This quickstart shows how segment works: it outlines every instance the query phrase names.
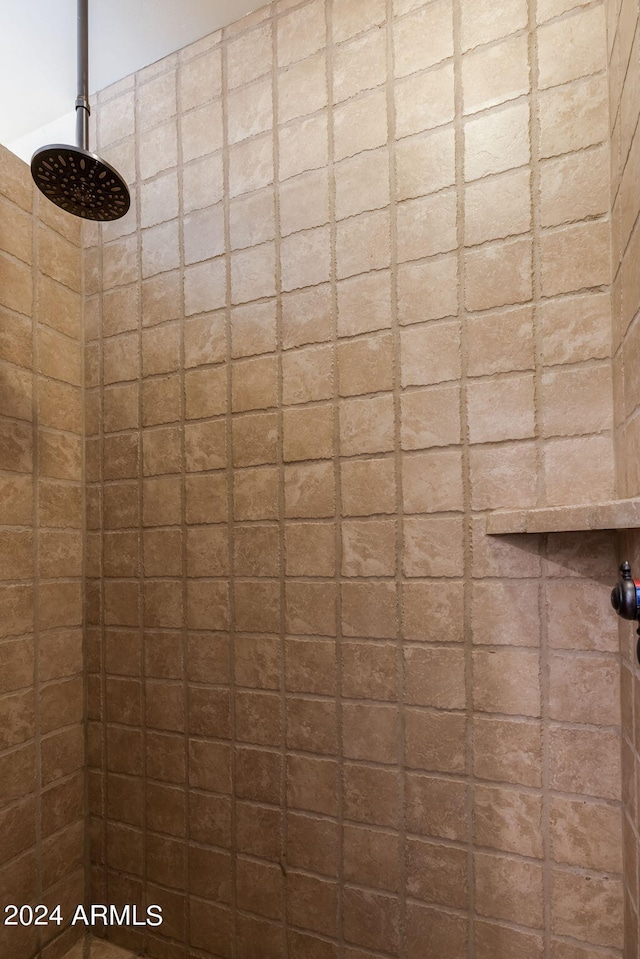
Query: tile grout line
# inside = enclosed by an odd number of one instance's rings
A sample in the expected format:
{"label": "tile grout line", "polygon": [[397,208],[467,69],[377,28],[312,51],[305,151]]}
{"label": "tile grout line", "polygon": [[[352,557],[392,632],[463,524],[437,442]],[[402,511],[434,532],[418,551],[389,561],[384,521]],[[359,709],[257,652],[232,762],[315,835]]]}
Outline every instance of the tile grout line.
{"label": "tile grout line", "polygon": [[406,791],[405,747],[406,739],[405,686],[405,654],[403,602],[404,598],[404,502],[403,479],[401,337],[399,325],[398,294],[398,213],[396,157],[395,65],[394,30],[394,0],[386,0],[386,70],[387,142],[389,185],[391,305],[390,323],[393,349],[394,375],[393,379],[395,514],[396,521],[395,542],[396,564],[394,580],[396,595],[396,687],[398,715],[398,812],[397,839],[399,854],[398,899],[399,913],[399,959],[407,955],[407,865]]}
{"label": "tile grout line", "polygon": [[236,847],[237,825],[237,742],[235,696],[236,668],[235,663],[236,620],[235,609],[235,501],[233,451],[233,348],[231,328],[232,312],[231,238],[230,233],[230,155],[228,99],[228,37],[225,30],[220,38],[221,72],[221,100],[223,137],[222,150],[223,177],[224,245],[225,269],[225,310],[226,410],[226,430],[227,456],[226,469],[227,491],[227,519],[229,562],[229,573],[227,589],[227,601],[229,665],[230,755],[231,788],[230,805],[231,879],[232,886],[230,907],[233,932],[232,956],[236,956],[238,933],[237,877],[237,852]]}
{"label": "tile grout line", "polygon": [[283,958],[289,956],[288,888],[288,828],[289,812],[287,790],[287,700],[286,677],[286,638],[287,634],[286,597],[285,492],[283,375],[284,377],[282,250],[280,194],[279,111],[279,67],[277,2],[272,2],[270,12],[272,64],[271,81],[273,120],[273,180],[275,272],[277,386],[276,426],[277,434],[276,465],[278,473],[278,504],[279,598],[280,612],[279,635],[279,679],[280,733],[281,737],[280,752],[281,761],[280,782],[281,797],[280,802],[281,820],[280,831],[280,866],[283,876],[283,913],[281,923],[283,942]]}
{"label": "tile grout line", "polygon": [[[36,863],[36,895],[42,899],[43,890],[42,783],[42,741],[40,696],[40,593],[39,558],[40,546],[39,523],[39,491],[40,477],[39,434],[37,405],[39,354],[38,330],[39,320],[39,298],[38,285],[35,278],[39,265],[39,235],[36,218],[40,208],[40,197],[38,192],[32,187],[33,204],[32,221],[32,254],[33,270],[31,278],[32,288],[32,344],[33,358],[32,385],[33,501],[32,511],[33,533],[33,608],[34,616],[33,639],[34,654],[33,691],[35,711],[34,745],[35,759],[35,790],[36,820],[35,825]],[[36,944],[39,955],[43,946],[43,934],[37,930]]]}
{"label": "tile grout line", "polygon": [[344,820],[345,790],[344,782],[345,768],[344,745],[342,649],[343,645],[341,575],[342,551],[342,499],[340,421],[340,396],[338,366],[338,321],[337,256],[335,111],[333,81],[334,46],[333,41],[333,0],[325,0],[325,22],[328,156],[327,165],[329,214],[331,323],[330,341],[331,347],[333,423],[332,439],[333,445],[334,507],[334,529],[335,635],[335,653],[336,685],[335,692],[337,741],[336,746],[337,772],[336,820],[337,824],[337,905],[336,926],[337,954],[340,959],[345,956],[344,913]]}
{"label": "tile grout line", "polygon": [[[86,360],[87,338],[84,320],[84,307],[87,299],[86,284],[85,253],[87,246],[84,238],[86,230],[83,223],[80,235],[81,275],[82,279],[81,302],[81,383],[80,387],[82,456],[81,475],[81,511],[82,562],[81,575],[82,605],[82,672],[84,688],[83,703],[83,738],[84,760],[83,790],[84,812],[84,893],[85,907],[91,903],[91,865],[90,826],[91,820],[89,778],[89,667],[89,653],[87,603],[88,580],[87,571],[88,540],[87,517],[87,471],[86,467],[87,417]],[[102,277],[101,246],[96,245],[96,255],[98,276]],[[101,413],[102,399],[98,397],[98,417],[102,419]]]}
{"label": "tile grout line", "polygon": [[[105,531],[104,458],[105,450],[104,407],[104,294],[100,290],[99,321],[97,348],[99,352],[97,376],[100,399],[100,416],[98,440],[99,448],[99,460],[97,484],[99,492],[99,501],[98,534],[100,538],[99,563],[99,603],[98,628],[100,636],[99,719],[101,754],[101,836],[102,848],[99,852],[105,901],[108,901],[108,883],[107,860],[108,836],[108,735],[106,711],[107,665],[106,645],[107,639],[105,608],[105,579],[104,575],[105,553]],[[99,224],[97,238],[102,280],[102,268],[104,260],[104,229]],[[101,122],[98,114],[96,121],[96,140],[101,148]]]}
{"label": "tile grout line", "polygon": [[[538,319],[542,297],[541,276],[540,174],[541,134],[539,111],[539,82],[537,0],[528,0],[529,32],[530,115],[529,122],[531,181],[532,289],[534,332],[534,422],[537,474],[537,505],[547,505],[547,495],[545,471],[545,445],[540,407],[544,366],[541,328]],[[541,821],[542,843],[542,934],[545,959],[551,959],[552,901],[552,873],[550,763],[551,747],[550,743],[549,710],[550,683],[547,616],[548,536],[543,534],[538,538],[540,557],[540,578],[538,592],[538,602],[540,641],[540,656],[539,669],[542,766]]]}
{"label": "tile grout line", "polygon": [[[180,516],[182,603],[183,607],[182,622],[182,670],[184,730],[183,739],[184,744],[185,782],[183,787],[185,806],[185,835],[188,840],[184,843],[183,858],[183,867],[185,871],[184,935],[184,957],[188,954],[191,921],[190,908],[191,881],[189,837],[190,833],[191,793],[189,786],[189,747],[190,729],[189,706],[190,700],[189,677],[189,636],[187,612],[188,606],[188,531],[186,517],[186,414],[185,325],[185,262],[183,172],[184,168],[183,152],[181,96],[182,90],[182,64],[179,58],[175,66],[176,94],[177,160],[176,173],[178,197],[179,291],[180,312],[179,373],[180,395],[179,407],[180,423]],[[144,565],[144,529],[143,525],[143,561]],[[141,395],[144,389],[141,381]]]}
{"label": "tile grout line", "polygon": [[456,227],[457,231],[458,311],[461,353],[460,396],[460,436],[461,448],[463,528],[463,632],[465,667],[466,728],[465,733],[465,765],[467,836],[467,900],[468,904],[467,935],[468,959],[475,959],[475,860],[474,815],[475,784],[474,765],[473,634],[472,612],[473,566],[472,526],[474,518],[470,472],[470,447],[468,401],[468,366],[469,362],[468,319],[466,304],[465,233],[466,204],[465,187],[465,145],[462,31],[462,19],[461,2],[454,0],[453,9],[455,168],[455,186],[457,193]]}
{"label": "tile grout line", "polygon": [[[142,750],[142,813],[141,820],[142,843],[141,904],[143,908],[148,905],[148,830],[147,813],[148,791],[148,741],[146,719],[145,607],[145,588],[146,584],[143,557],[144,463],[143,398],[142,386],[144,374],[143,351],[142,253],[141,204],[141,188],[139,100],[140,77],[136,74],[133,90],[134,104],[135,175],[136,245],[136,284],[139,291],[137,315],[138,387],[137,471],[138,535],[137,575],[138,593],[138,620],[137,629],[141,660],[140,717]],[[148,945],[148,932],[146,927],[142,933],[143,948]],[[108,790],[105,782],[105,796]]]}

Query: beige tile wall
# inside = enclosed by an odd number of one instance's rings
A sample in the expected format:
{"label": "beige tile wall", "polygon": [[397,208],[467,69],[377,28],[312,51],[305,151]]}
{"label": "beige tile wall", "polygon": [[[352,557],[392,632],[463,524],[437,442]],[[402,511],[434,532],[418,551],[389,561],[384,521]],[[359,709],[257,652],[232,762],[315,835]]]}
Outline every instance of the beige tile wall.
{"label": "beige tile wall", "polygon": [[607,605],[616,547],[610,533],[486,539],[483,514],[488,509],[591,501],[613,494],[608,103],[606,27],[603,3],[508,0],[499,17],[485,0],[282,0],[102,92],[96,113],[99,147],[135,188],[130,216],[91,234],[86,254],[89,745],[93,896],[98,901],[160,902],[167,914],[160,932],[113,931],[116,942],[161,959],[227,957],[463,959],[620,959],[622,944],[618,627]]}
{"label": "beige tile wall", "polygon": [[70,906],[83,901],[85,816],[84,783],[84,694],[82,638],[82,420],[81,239],[79,225],[37,196],[27,165],[0,146],[0,915],[0,955],[17,959],[59,959],[79,934],[53,924],[41,928],[4,926],[6,904],[60,904],[68,925]]}
{"label": "beige tile wall", "polygon": [[[637,97],[640,78],[638,4],[611,0],[607,3],[611,142],[611,182],[613,282],[612,289],[613,323],[613,375],[617,481],[619,496],[637,496],[640,492],[640,474],[638,466],[638,382],[637,353],[639,293],[637,284],[638,212],[640,208],[640,191],[636,174],[640,141],[637,128],[640,111]],[[639,899],[638,868],[640,848],[640,828],[638,818],[638,772],[640,764],[640,673],[636,651],[638,637],[630,625],[620,621],[620,634],[622,657],[621,691],[622,695],[622,746],[625,913],[625,957],[635,957],[639,947]],[[628,559],[637,578],[640,565],[640,536],[630,532],[620,537],[619,560]]]}

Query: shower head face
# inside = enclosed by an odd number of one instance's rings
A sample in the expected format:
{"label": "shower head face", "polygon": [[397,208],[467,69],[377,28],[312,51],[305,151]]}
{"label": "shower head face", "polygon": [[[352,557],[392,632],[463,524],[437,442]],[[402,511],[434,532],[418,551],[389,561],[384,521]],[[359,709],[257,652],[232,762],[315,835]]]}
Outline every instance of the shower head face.
{"label": "shower head face", "polygon": [[35,153],[31,162],[31,170],[34,181],[45,197],[70,214],[86,219],[100,221],[110,221],[125,216],[130,206],[130,197],[127,185],[115,169],[96,155],[75,146],[54,144],[42,148]]}

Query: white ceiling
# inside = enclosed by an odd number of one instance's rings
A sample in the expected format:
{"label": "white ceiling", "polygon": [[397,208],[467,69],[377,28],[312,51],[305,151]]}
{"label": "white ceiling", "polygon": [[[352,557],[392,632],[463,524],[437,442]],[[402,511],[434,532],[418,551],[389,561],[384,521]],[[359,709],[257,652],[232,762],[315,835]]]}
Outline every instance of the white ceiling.
{"label": "white ceiling", "polygon": [[[74,103],[76,95],[76,0],[0,0],[0,142],[27,160],[37,146],[50,142],[74,142]],[[89,78],[92,93],[239,18],[262,5],[265,0],[89,0],[90,69]]]}

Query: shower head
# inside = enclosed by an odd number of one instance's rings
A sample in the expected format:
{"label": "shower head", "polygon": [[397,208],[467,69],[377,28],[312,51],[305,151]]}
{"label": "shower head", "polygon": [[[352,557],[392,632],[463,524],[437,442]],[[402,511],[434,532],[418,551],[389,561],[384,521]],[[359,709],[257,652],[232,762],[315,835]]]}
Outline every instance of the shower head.
{"label": "shower head", "polygon": [[127,213],[130,205],[129,191],[125,183],[116,170],[98,156],[78,147],[54,144],[42,148],[35,153],[31,161],[31,170],[34,181],[42,193],[55,204],[73,215],[87,219],[102,221],[118,219]]}
{"label": "shower head", "polygon": [[95,154],[88,151],[88,120],[90,111],[88,97],[88,0],[78,0],[78,46],[77,55],[78,95],[75,103],[76,111],[76,132],[77,146],[54,144],[40,148],[33,156],[31,162],[31,173],[37,187],[50,201],[71,214],[86,219],[101,221],[115,220],[125,215],[130,207],[130,196],[126,183],[114,168]]}

